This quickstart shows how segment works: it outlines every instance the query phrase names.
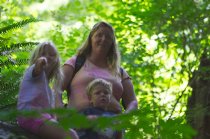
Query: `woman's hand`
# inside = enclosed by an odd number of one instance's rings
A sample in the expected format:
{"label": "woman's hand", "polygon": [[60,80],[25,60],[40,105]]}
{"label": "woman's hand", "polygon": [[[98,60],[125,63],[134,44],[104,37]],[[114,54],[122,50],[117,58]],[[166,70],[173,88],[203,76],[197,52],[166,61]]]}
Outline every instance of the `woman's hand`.
{"label": "woman's hand", "polygon": [[108,111],[111,111],[115,113],[122,113],[122,108],[119,102],[120,101],[117,101],[115,97],[112,95],[110,99],[110,102],[107,108]]}

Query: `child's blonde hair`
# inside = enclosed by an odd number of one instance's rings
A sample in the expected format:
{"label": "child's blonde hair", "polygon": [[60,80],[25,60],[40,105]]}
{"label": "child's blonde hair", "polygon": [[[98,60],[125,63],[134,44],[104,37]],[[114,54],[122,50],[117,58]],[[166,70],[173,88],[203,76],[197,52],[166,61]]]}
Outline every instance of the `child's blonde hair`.
{"label": "child's blonde hair", "polygon": [[44,50],[46,50],[45,47],[48,46],[54,47],[56,51],[56,59],[57,59],[55,64],[53,64],[53,66],[52,70],[49,74],[48,80],[53,82],[53,85],[54,91],[57,95],[57,93],[61,93],[62,91],[61,92],[61,87],[63,79],[63,75],[62,71],[60,67],[60,60],[61,62],[59,54],[55,46],[52,42],[44,42],[42,43],[41,43],[36,47],[31,56],[29,63],[30,66],[34,64],[37,60],[39,58],[42,56],[43,56]]}
{"label": "child's blonde hair", "polygon": [[112,93],[112,84],[109,82],[103,79],[102,79],[98,78],[100,79],[95,79],[88,84],[87,89],[86,89],[89,100],[91,97],[92,93],[96,87],[97,86],[103,86],[111,95]]}

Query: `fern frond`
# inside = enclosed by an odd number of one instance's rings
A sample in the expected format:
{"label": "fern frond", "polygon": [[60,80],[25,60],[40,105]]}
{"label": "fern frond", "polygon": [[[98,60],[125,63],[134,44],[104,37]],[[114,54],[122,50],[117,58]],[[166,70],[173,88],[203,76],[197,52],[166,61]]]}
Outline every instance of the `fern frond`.
{"label": "fern frond", "polygon": [[[11,40],[12,34],[7,34],[11,36],[8,37],[4,34],[10,31],[13,32],[15,29],[23,27],[23,26],[33,22],[37,22],[41,20],[39,20],[34,18],[30,18],[25,20],[8,25],[7,25],[2,28],[0,28],[0,91],[0,100],[4,100],[5,101],[0,101],[0,109],[3,105],[3,107],[9,107],[8,104],[12,104],[12,103],[17,101],[17,95],[20,82],[24,68],[28,63],[29,60],[27,58],[28,53],[27,52],[31,50],[33,45],[37,45],[39,43],[37,42],[22,42],[16,43]],[[24,52],[22,54],[21,50],[22,51]]]}
{"label": "fern frond", "polygon": [[29,59],[13,59],[9,58],[11,59],[4,60],[6,61],[0,60],[0,67],[6,67],[4,66],[9,67],[11,65],[19,65],[17,66],[28,64]]}
{"label": "fern frond", "polygon": [[6,45],[1,47],[0,50],[0,55],[4,55],[10,53],[10,51],[12,51],[21,47],[28,48],[32,48],[30,47],[38,44],[40,43],[38,42],[21,42],[23,43],[19,43],[8,45],[10,46]]}
{"label": "fern frond", "polygon": [[8,108],[7,109],[11,107],[16,107],[17,105],[17,100],[14,101],[14,102],[7,104],[2,103],[4,104],[0,104],[0,110],[4,109]]}
{"label": "fern frond", "polygon": [[8,38],[0,37],[0,42],[7,41],[10,39]]}
{"label": "fern frond", "polygon": [[15,87],[18,88],[12,84],[10,83],[11,84],[7,83],[1,83],[0,90],[4,90],[13,91]]}
{"label": "fern frond", "polygon": [[35,18],[28,18],[30,19],[26,19],[21,21],[7,26],[0,29],[0,35],[6,33],[11,30],[18,28],[21,28],[23,26],[33,22],[36,22],[41,21]]}

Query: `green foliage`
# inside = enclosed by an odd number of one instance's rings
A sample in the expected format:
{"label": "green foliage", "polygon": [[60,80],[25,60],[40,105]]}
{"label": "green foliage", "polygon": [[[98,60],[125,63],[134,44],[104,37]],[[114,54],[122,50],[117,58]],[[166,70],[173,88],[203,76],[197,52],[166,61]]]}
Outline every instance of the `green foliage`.
{"label": "green foliage", "polygon": [[31,19],[26,19],[21,21],[7,26],[2,28],[0,28],[0,35],[1,35],[8,32],[9,31],[14,30],[12,29],[20,28],[30,23],[40,21],[34,18],[29,18]]}
{"label": "green foliage", "polygon": [[38,20],[33,18],[29,18],[29,19],[24,20],[11,24],[8,25],[4,27],[0,28],[0,80],[0,88],[1,90],[0,95],[0,99],[5,101],[0,101],[0,108],[8,107],[14,105],[15,105],[17,98],[17,93],[18,91],[21,78],[24,67],[28,62],[28,56],[27,52],[28,52],[33,48],[31,47],[37,44],[36,42],[20,42],[16,43],[11,39],[10,38],[14,36],[7,36],[8,32],[13,32],[14,34],[14,30],[22,27],[30,23],[40,21]]}
{"label": "green foliage", "polygon": [[[179,123],[183,121],[180,119],[164,121],[162,120],[159,121],[159,125],[158,127],[154,127],[153,121],[154,122],[153,112],[148,108],[145,112],[145,110],[141,110],[133,111],[130,113],[117,115],[112,117],[107,117],[103,116],[98,118],[94,120],[90,120],[86,117],[83,115],[79,114],[76,110],[72,109],[49,109],[38,111],[40,112],[34,111],[20,111],[14,110],[4,111],[0,113],[0,120],[8,121],[12,121],[17,117],[21,116],[28,117],[36,117],[40,116],[40,113],[47,113],[56,114],[59,118],[59,125],[63,127],[63,128],[67,130],[70,128],[74,128],[78,129],[83,128],[91,128],[95,130],[103,129],[107,128],[111,128],[115,130],[125,130],[126,134],[125,138],[128,139],[132,139],[134,136],[136,139],[149,138],[147,137],[158,138],[169,139],[174,137],[177,139],[183,139],[181,138],[187,139],[192,137],[195,133],[189,126],[184,123]],[[155,129],[156,128],[158,128],[159,132],[157,133]]]}
{"label": "green foliage", "polygon": [[161,138],[166,139],[177,138],[175,139],[181,138],[186,139],[190,139],[193,137],[191,136],[196,134],[194,130],[191,130],[193,129],[189,127],[191,126],[182,123],[182,119],[174,119],[176,120],[160,121],[160,132]]}
{"label": "green foliage", "polygon": [[[115,1],[105,0],[89,0],[85,1],[77,0],[64,3],[57,7],[53,5],[56,1],[37,1],[4,1],[1,8],[1,15],[8,20],[2,21],[1,27],[9,25],[14,23],[15,19],[25,19],[25,17],[38,17],[44,20],[38,25],[31,25],[30,28],[21,28],[16,35],[7,33],[4,37],[0,36],[1,44],[1,64],[7,61],[8,66],[1,67],[1,84],[4,84],[3,89],[0,93],[0,100],[4,99],[3,105],[16,101],[16,97],[20,78],[25,67],[16,65],[17,59],[21,58],[28,59],[28,54],[24,53],[26,47],[12,45],[21,42],[36,40],[52,40],[56,45],[60,53],[63,62],[73,55],[86,38],[91,27],[98,21],[103,20],[112,24],[115,30],[118,43],[121,54],[121,63],[131,77],[138,100],[140,110],[132,115],[123,115],[116,118],[122,120],[122,124],[112,125],[118,129],[126,128],[126,138],[178,138],[186,139],[192,137],[195,133],[186,125],[185,114],[187,100],[191,93],[191,89],[188,85],[193,72],[198,68],[200,56],[205,50],[209,56],[209,36],[210,32],[209,25],[210,18],[209,11],[209,1],[203,1],[187,0],[183,1],[177,0],[138,0],[134,1],[130,0]],[[70,126],[80,127],[87,122],[76,116],[69,118],[64,118],[61,124],[66,128]],[[115,120],[115,116],[113,119],[99,119],[99,127],[108,126]],[[46,3],[48,8],[39,8],[46,5]],[[36,5],[38,10],[33,10]],[[205,72],[209,69],[203,69]],[[13,93],[4,93],[6,91]],[[6,44],[1,43],[6,41]],[[94,122],[93,125],[98,125]],[[61,114],[65,115],[65,112]]]}
{"label": "green foliage", "polygon": [[[119,38],[119,43],[122,54],[122,62],[132,77],[140,77],[133,79],[136,91],[141,93],[140,98],[141,98],[140,105],[142,100],[149,100],[146,102],[151,104],[157,112],[157,115],[165,118],[172,112],[167,109],[173,109],[173,107],[180,107],[175,111],[183,116],[185,108],[181,110],[179,108],[185,106],[187,99],[190,94],[190,90],[187,86],[187,82],[191,77],[193,71],[197,69],[200,55],[209,42],[207,42],[208,35],[205,33],[210,31],[209,28],[205,27],[209,22],[208,5],[207,1],[199,2],[201,1],[165,1],[159,0],[157,1],[143,1],[139,2],[133,1],[124,1],[120,4],[116,2],[116,8],[111,17],[111,22],[114,26],[117,32],[117,38]],[[178,102],[179,106],[175,105],[177,99],[180,98]],[[203,46],[200,42],[205,42]]]}

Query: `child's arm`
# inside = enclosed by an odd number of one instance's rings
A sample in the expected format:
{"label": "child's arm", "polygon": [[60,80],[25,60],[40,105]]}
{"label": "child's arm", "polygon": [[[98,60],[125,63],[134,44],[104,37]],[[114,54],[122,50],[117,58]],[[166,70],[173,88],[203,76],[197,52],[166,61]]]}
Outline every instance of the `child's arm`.
{"label": "child's arm", "polygon": [[47,64],[47,58],[45,57],[40,57],[40,59],[39,57],[35,63],[35,66],[33,72],[32,71],[32,76],[35,77],[39,75],[40,75],[40,74],[43,70],[44,68]]}

